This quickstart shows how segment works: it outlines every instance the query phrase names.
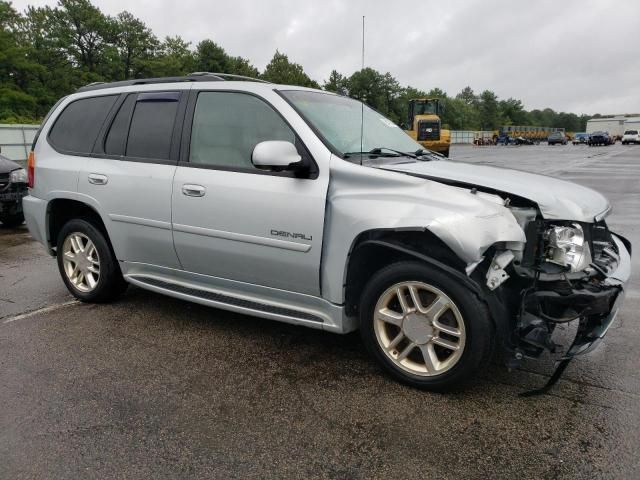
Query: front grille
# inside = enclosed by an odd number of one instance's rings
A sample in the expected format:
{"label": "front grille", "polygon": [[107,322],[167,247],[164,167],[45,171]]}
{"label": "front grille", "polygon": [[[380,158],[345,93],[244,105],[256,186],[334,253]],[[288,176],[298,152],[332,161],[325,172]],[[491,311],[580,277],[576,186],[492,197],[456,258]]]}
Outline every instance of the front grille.
{"label": "front grille", "polygon": [[439,122],[429,121],[420,121],[418,124],[417,141],[434,140],[440,140],[440,126]]}

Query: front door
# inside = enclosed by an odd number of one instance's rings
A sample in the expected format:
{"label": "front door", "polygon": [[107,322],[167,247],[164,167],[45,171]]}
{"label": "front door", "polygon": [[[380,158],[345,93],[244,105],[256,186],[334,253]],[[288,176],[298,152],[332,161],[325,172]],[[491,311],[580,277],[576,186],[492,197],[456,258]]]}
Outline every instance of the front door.
{"label": "front door", "polygon": [[220,91],[203,91],[193,98],[191,137],[188,143],[188,152],[178,166],[173,184],[173,227],[175,248],[183,268],[188,271],[236,281],[316,295],[320,292],[320,264],[328,175],[312,174],[299,179],[290,171],[278,172],[259,170],[250,162],[253,149],[260,141],[283,140],[295,143],[301,155],[309,155],[293,131],[280,115],[264,100],[252,94]]}

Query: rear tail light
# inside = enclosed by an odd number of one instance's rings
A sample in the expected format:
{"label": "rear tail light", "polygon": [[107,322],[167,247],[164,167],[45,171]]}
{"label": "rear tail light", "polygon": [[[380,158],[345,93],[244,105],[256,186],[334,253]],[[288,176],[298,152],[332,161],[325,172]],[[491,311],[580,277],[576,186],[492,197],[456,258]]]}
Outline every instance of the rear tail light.
{"label": "rear tail light", "polygon": [[27,166],[28,182],[28,186],[29,188],[33,188],[35,183],[35,154],[33,150],[29,152],[29,154]]}

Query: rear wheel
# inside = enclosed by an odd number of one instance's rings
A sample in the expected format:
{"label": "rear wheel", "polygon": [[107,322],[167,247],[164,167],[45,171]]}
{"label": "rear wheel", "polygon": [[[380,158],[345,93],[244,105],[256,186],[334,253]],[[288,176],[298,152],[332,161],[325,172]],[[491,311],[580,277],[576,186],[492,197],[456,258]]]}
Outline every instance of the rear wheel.
{"label": "rear wheel", "polygon": [[60,273],[68,289],[75,297],[84,302],[99,303],[108,302],[115,299],[126,290],[127,285],[122,276],[116,259],[103,233],[90,223],[81,219],[75,219],[66,223],[60,231],[57,244],[57,260]]}
{"label": "rear wheel", "polygon": [[360,329],[363,342],[372,355],[391,376],[404,383],[416,387],[434,391],[447,391],[461,386],[470,379],[489,358],[493,342],[493,328],[486,307],[472,292],[448,275],[423,263],[410,261],[395,263],[377,272],[365,287],[360,303]]}
{"label": "rear wheel", "polygon": [[450,154],[450,148],[447,148],[446,150],[441,153],[446,157],[449,158]]}
{"label": "rear wheel", "polygon": [[25,219],[23,213],[18,213],[20,214],[4,216],[0,216],[0,221],[2,225],[6,227],[11,228],[19,226],[23,223]]}

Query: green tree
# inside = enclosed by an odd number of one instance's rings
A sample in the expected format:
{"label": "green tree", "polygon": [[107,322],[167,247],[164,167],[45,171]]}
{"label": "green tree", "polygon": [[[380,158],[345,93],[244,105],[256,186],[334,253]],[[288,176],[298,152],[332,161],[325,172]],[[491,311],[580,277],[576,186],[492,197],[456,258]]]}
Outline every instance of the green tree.
{"label": "green tree", "polygon": [[479,107],[481,130],[493,130],[498,128],[500,123],[500,113],[498,99],[494,92],[486,90],[479,95]]}
{"label": "green tree", "polygon": [[348,84],[348,90],[351,97],[364,102],[376,110],[381,110],[384,105],[384,97],[382,83],[382,74],[371,68],[365,68],[354,73],[349,77]]}
{"label": "green tree", "polygon": [[236,57],[229,57],[228,62],[229,62],[228,73],[250,77],[255,78],[259,78],[259,73],[258,69],[251,64],[248,60],[242,57],[238,56]]}
{"label": "green tree", "polygon": [[478,99],[471,87],[467,86],[460,92],[456,95],[456,99],[460,100],[469,106],[476,106],[478,102]]}
{"label": "green tree", "polygon": [[145,66],[146,71],[146,75],[155,77],[170,76],[182,76],[196,71],[196,59],[193,53],[190,49],[190,43],[177,36],[174,37],[166,37],[159,47],[158,52]]}
{"label": "green tree", "polygon": [[58,41],[58,46],[64,50],[71,58],[74,65],[90,73],[96,74],[94,78],[100,79],[100,69],[105,66],[104,58],[106,49],[114,35],[113,20],[104,15],[99,9],[91,4],[89,0],[59,0],[59,8],[52,11],[54,21],[52,27],[51,35]]}
{"label": "green tree", "polygon": [[324,90],[339,93],[346,93],[348,86],[348,79],[337,71],[333,69],[330,74],[329,79],[325,81],[322,87]]}
{"label": "green tree", "polygon": [[198,71],[208,72],[229,73],[230,67],[230,60],[224,49],[211,40],[206,39],[200,42],[196,47],[195,57],[196,65]]}
{"label": "green tree", "polygon": [[117,53],[119,68],[114,76],[117,78],[126,79],[140,77],[145,69],[146,63],[151,59],[159,45],[159,41],[147,26],[141,21],[125,10],[117,16],[113,25],[115,29],[114,44]]}
{"label": "green tree", "polygon": [[276,83],[302,86],[307,87],[319,88],[319,85],[308,76],[301,65],[289,61],[288,56],[277,51],[272,59],[263,72],[262,78],[271,82]]}

